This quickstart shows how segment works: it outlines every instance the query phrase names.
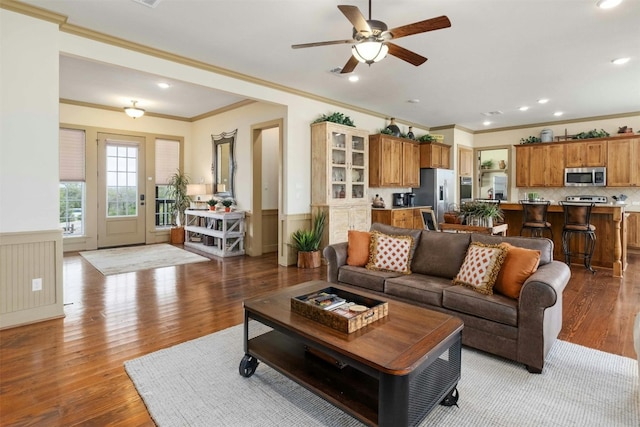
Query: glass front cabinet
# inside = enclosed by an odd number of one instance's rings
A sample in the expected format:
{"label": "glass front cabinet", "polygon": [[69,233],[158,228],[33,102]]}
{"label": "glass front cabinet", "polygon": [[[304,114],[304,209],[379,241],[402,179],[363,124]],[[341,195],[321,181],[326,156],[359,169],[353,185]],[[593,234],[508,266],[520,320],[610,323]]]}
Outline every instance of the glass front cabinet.
{"label": "glass front cabinet", "polygon": [[368,203],[368,132],[347,126],[328,122],[312,124],[312,204],[333,205],[333,204]]}

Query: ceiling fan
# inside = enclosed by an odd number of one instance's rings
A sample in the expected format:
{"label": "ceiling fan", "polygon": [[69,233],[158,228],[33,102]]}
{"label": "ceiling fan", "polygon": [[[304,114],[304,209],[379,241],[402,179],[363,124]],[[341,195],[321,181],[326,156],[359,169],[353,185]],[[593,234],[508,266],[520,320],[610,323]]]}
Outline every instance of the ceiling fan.
{"label": "ceiling fan", "polygon": [[427,58],[390,42],[392,40],[407,36],[450,27],[451,23],[447,16],[441,16],[394,28],[390,30],[384,22],[371,19],[371,0],[369,0],[369,17],[367,21],[357,6],[343,5],[337,5],[338,9],[343,13],[353,26],[353,35],[351,39],[318,42],[292,45],[293,49],[340,44],[352,44],[352,56],[341,70],[341,74],[351,73],[359,62],[370,64],[377,62],[384,58],[387,53],[416,66],[420,65],[427,61]]}

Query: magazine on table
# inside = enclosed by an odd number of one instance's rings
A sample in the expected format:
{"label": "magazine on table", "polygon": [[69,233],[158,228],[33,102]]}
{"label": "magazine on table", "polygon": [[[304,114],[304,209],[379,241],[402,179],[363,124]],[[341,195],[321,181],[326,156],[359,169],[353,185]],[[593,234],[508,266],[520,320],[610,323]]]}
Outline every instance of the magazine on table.
{"label": "magazine on table", "polygon": [[306,302],[319,307],[325,310],[331,310],[342,305],[346,303],[345,299],[340,297],[335,294],[331,294],[323,292],[311,295],[307,297]]}

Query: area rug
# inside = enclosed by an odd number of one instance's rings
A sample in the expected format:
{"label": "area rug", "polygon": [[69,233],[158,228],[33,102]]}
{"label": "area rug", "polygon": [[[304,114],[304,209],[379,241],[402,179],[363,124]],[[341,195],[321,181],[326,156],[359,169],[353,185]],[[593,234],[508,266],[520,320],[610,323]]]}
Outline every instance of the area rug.
{"label": "area rug", "polygon": [[80,252],[81,257],[82,256],[105,276],[110,275],[137,271],[205,261],[209,261],[208,258],[189,252],[168,244],[156,244],[150,245],[97,250]]}
{"label": "area rug", "polygon": [[[460,396],[459,407],[437,406],[420,425],[427,426],[623,426],[636,427],[640,426],[640,398],[636,361],[557,340],[550,353],[542,374],[529,374],[522,365],[467,348],[462,349],[462,377],[458,385]],[[243,355],[242,324],[225,330],[126,362],[125,368],[157,425],[161,427],[178,426],[296,426],[361,426],[361,423],[262,363],[251,378],[241,377],[238,372],[239,363]]]}

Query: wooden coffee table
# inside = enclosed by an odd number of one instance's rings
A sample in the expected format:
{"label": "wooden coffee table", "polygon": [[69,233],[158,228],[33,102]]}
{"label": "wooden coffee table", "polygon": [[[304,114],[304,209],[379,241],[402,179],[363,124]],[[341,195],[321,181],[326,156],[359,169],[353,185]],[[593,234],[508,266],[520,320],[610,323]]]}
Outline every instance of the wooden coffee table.
{"label": "wooden coffee table", "polygon": [[[311,281],[275,292],[265,296],[245,301],[244,355],[239,368],[241,376],[250,377],[261,361],[368,425],[375,426],[414,426],[420,423],[433,408],[445,398],[452,399],[460,374],[462,321],[456,317],[378,296],[353,287],[341,286],[322,281]],[[291,311],[290,298],[314,292],[330,286],[379,300],[388,300],[389,312],[387,316],[352,333],[343,333]],[[252,320],[273,328],[269,332],[253,337],[250,330],[257,325]]]}

